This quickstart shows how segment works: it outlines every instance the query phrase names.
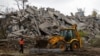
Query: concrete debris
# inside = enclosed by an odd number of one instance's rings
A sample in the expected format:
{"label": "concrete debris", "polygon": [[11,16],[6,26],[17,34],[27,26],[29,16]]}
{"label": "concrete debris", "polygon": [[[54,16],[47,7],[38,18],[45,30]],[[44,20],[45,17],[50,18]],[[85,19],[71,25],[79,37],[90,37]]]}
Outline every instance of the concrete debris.
{"label": "concrete debris", "polygon": [[[77,11],[75,17],[74,15],[72,16],[66,16],[52,8],[40,8],[38,9],[37,7],[33,6],[33,7],[28,5],[27,6],[24,12],[24,15],[22,15],[23,10],[9,13],[10,14],[6,14],[6,20],[5,20],[7,25],[6,26],[7,29],[6,30],[8,39],[10,37],[15,37],[20,35],[27,36],[33,38],[35,38],[37,36],[41,36],[41,35],[45,36],[54,34],[55,33],[59,33],[60,27],[66,27],[70,26],[74,24],[77,24],[78,28],[78,30],[83,30],[87,32],[88,33],[88,37],[91,38],[91,36],[93,37],[92,35],[100,34],[100,23],[97,21],[100,21],[100,19],[97,19],[90,16],[86,16],[84,15],[84,11],[80,9],[78,9],[78,13]],[[0,22],[2,23],[4,22]],[[1,21],[3,20],[0,20]]]}
{"label": "concrete debris", "polygon": [[63,25],[66,27],[71,25],[74,24],[70,22],[72,22],[72,19],[69,19],[58,11],[56,11],[56,10],[51,8],[47,8],[46,10],[43,8],[36,9],[38,8],[34,6],[33,7],[31,6],[27,6],[27,8],[25,10],[25,15],[22,15],[22,13],[21,15],[22,9],[20,13],[20,11],[18,11],[11,13],[10,17],[13,18],[11,20],[11,24],[9,25],[9,29],[11,29],[7,31],[11,33],[8,33],[8,37],[11,37],[11,35],[13,32],[18,34],[16,35],[29,35],[29,33],[30,31],[32,35],[35,35],[31,37],[33,37],[37,35],[37,36],[40,35],[50,35],[58,31],[59,27],[61,27]]}

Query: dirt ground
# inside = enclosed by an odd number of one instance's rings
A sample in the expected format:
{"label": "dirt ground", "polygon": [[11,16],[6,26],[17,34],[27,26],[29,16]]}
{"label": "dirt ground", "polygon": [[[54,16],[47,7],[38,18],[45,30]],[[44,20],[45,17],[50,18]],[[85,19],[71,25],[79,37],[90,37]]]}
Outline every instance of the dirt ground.
{"label": "dirt ground", "polygon": [[0,49],[0,56],[100,56],[100,48],[84,48],[86,49],[82,49],[77,51],[70,51],[59,53],[49,53],[41,54],[43,53],[39,54],[29,54],[29,49],[25,49],[24,52],[24,54],[19,53],[17,49],[16,51],[14,50],[10,50],[4,49]]}

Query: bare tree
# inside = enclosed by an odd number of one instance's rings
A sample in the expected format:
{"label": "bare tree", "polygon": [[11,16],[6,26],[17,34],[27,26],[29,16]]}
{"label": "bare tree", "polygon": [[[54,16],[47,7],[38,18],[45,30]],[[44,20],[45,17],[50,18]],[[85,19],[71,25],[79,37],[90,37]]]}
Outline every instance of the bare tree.
{"label": "bare tree", "polygon": [[15,0],[16,4],[17,2],[17,6],[19,10],[20,11],[21,11],[20,6],[21,6],[19,2],[21,2],[23,10],[23,13],[19,12],[22,14],[23,17],[25,8],[25,3],[29,1],[27,0]]}

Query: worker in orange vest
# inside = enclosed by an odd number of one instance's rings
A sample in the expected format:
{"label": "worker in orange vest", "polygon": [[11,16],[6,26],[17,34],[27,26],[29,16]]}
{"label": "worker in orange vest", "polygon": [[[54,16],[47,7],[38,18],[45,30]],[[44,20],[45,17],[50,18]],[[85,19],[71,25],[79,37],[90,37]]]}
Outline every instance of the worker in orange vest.
{"label": "worker in orange vest", "polygon": [[20,51],[19,52],[23,53],[24,51],[24,46],[23,48],[24,43],[23,36],[19,41],[20,47]]}

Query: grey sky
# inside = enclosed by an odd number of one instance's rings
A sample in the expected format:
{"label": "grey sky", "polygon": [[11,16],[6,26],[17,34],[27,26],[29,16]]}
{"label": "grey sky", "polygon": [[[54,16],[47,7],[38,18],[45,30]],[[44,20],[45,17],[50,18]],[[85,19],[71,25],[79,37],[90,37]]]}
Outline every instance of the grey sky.
{"label": "grey sky", "polygon": [[[77,8],[83,8],[84,9],[85,8],[85,13],[86,15],[91,14],[91,12],[93,9],[97,9],[98,10],[98,13],[100,11],[100,7],[99,8],[100,0],[28,0],[28,4],[37,6],[37,7],[51,7],[51,8],[55,8],[56,10],[59,10],[61,13],[64,13],[65,15],[70,15],[70,12],[72,12],[75,13],[77,11]],[[10,7],[10,8],[12,7],[14,8],[17,9],[17,7],[15,1],[14,0],[0,0],[0,5],[4,5],[4,6],[0,6],[0,9],[5,10],[3,8]],[[4,7],[5,6],[5,7]]]}

